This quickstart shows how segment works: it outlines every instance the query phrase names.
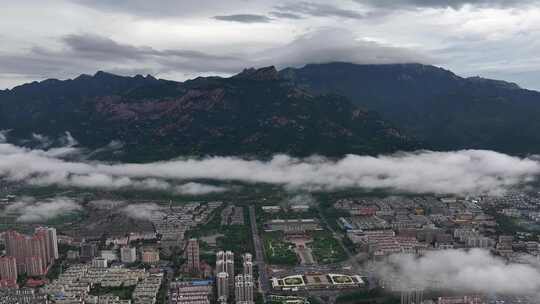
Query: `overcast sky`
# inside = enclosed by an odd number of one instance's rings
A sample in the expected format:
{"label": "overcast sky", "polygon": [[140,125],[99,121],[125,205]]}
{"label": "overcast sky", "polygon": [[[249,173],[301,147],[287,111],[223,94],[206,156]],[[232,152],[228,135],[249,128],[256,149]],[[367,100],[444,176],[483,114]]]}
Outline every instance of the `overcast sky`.
{"label": "overcast sky", "polygon": [[417,62],[442,66],[464,76],[480,76],[513,81],[527,88],[540,89],[540,0],[305,0],[165,0],[159,1],[137,0],[26,0],[3,3],[0,12],[0,89],[9,88],[28,81],[49,78],[72,78],[82,73],[93,74],[99,69],[126,75],[151,74],[161,78],[182,80],[200,75],[228,75],[238,72],[245,67],[275,65],[280,68],[318,62],[345,61],[360,63],[392,63]]}

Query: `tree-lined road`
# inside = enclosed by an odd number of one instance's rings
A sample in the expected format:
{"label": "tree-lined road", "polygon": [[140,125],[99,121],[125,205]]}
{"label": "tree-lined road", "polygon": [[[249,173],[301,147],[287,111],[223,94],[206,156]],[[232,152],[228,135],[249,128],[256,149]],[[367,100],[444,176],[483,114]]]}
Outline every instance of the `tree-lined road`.
{"label": "tree-lined road", "polygon": [[251,229],[253,240],[253,244],[255,252],[255,262],[258,267],[259,273],[259,278],[260,288],[263,294],[263,299],[266,304],[266,297],[270,291],[270,286],[269,279],[267,271],[267,267],[265,261],[264,246],[259,235],[258,230],[256,219],[256,212],[254,206],[249,206],[249,213]]}

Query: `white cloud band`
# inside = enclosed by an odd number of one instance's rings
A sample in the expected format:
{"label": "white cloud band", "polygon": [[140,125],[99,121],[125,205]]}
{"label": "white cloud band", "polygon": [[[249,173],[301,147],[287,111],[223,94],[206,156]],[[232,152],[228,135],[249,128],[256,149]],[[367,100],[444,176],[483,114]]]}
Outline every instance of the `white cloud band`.
{"label": "white cloud band", "polygon": [[115,164],[67,161],[57,158],[54,153],[41,150],[29,150],[4,143],[0,145],[0,176],[13,181],[23,181],[35,185],[52,185],[115,189],[129,187],[145,189],[170,190],[174,188],[179,193],[196,194],[221,191],[225,189],[189,184],[179,186],[174,182],[200,180],[231,181],[247,183],[264,183],[282,185],[290,189],[317,190],[325,191],[352,188],[361,188],[371,190],[384,189],[398,192],[452,194],[499,194],[512,187],[533,181],[540,172],[540,164],[533,159],[514,157],[492,151],[478,150],[466,150],[451,152],[441,152],[423,151],[374,157],[370,156],[348,155],[341,159],[335,160],[319,157],[300,159],[278,154],[268,161],[248,160],[235,157],[211,157],[200,159],[182,159],[141,164]]}

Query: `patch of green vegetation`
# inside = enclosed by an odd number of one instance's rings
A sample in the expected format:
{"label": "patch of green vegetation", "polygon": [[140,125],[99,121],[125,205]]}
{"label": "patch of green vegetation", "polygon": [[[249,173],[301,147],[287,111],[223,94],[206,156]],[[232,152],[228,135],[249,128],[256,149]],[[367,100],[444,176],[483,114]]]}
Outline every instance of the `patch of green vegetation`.
{"label": "patch of green vegetation", "polygon": [[164,284],[162,283],[158,292],[156,299],[156,303],[159,304],[166,304],[167,302],[167,284]]}
{"label": "patch of green vegetation", "polygon": [[323,304],[319,299],[312,296],[309,296],[311,297],[307,297],[309,298],[307,299],[310,304]]}
{"label": "patch of green vegetation", "polygon": [[62,243],[58,243],[58,251],[60,256],[64,256],[66,255],[68,251],[72,250],[75,251],[79,251],[79,247],[78,246],[70,245]]}
{"label": "patch of green vegetation", "polygon": [[73,223],[77,223],[82,221],[87,215],[85,212],[81,211],[77,211],[69,213],[48,220],[46,223],[49,226],[58,227],[62,227],[69,226]]}
{"label": "patch of green vegetation", "polygon": [[203,253],[200,255],[200,259],[204,261],[210,265],[215,265],[216,261],[216,254],[212,252],[213,253]]}
{"label": "patch of green vegetation", "polygon": [[287,285],[299,285],[304,283],[302,279],[297,277],[292,277],[294,278],[288,278],[284,279],[284,283]]}
{"label": "patch of green vegetation", "polygon": [[357,253],[358,248],[356,244],[355,245],[349,237],[345,237],[342,239],[343,243],[343,244],[350,252]]}
{"label": "patch of green vegetation", "polygon": [[343,248],[337,239],[335,239],[331,233],[326,231],[322,231],[313,233],[313,241],[309,245],[312,249],[313,255],[317,261],[321,264],[331,264],[341,262],[347,259],[347,256]]}
{"label": "patch of green vegetation", "polygon": [[[327,221],[329,225],[332,229],[336,230],[341,230],[338,224],[338,219],[341,217],[347,217],[351,215],[347,211],[334,208],[333,205],[337,199],[341,197],[341,195],[337,193],[320,193],[317,197],[319,203],[319,209],[321,214]],[[349,197],[348,195],[344,197]]]}
{"label": "patch of green vegetation", "polygon": [[97,285],[94,285],[89,294],[94,296],[109,295],[117,296],[121,299],[124,300],[128,300],[132,299],[132,295],[135,288],[135,286],[130,286],[108,287],[104,287],[99,284],[95,284]]}
{"label": "patch of green vegetation", "polygon": [[333,279],[336,283],[341,284],[347,283],[351,283],[353,282],[351,278],[347,276],[334,276]]}
{"label": "patch of green vegetation", "polygon": [[255,304],[264,304],[264,299],[262,294],[258,292],[256,292],[254,298],[254,300]]}
{"label": "patch of green vegetation", "polygon": [[486,209],[486,214],[493,216],[497,224],[496,229],[496,233],[500,235],[504,234],[505,235],[513,235],[519,231],[523,231],[524,229],[518,225],[515,219],[509,217],[499,213],[494,209]]}
{"label": "patch of green vegetation", "polygon": [[61,273],[62,273],[63,267],[63,260],[59,260],[55,262],[49,270],[46,275],[47,279],[48,279],[51,281],[58,278]]}
{"label": "patch of green vegetation", "polygon": [[285,237],[282,232],[273,232],[269,233],[265,233],[263,236],[265,251],[268,263],[278,265],[296,265],[299,263],[299,259],[294,250],[294,244],[284,241]]}
{"label": "patch of green vegetation", "polygon": [[223,250],[229,250],[233,252],[238,253],[253,252],[252,247],[253,249],[250,227],[247,225],[232,225],[228,226],[222,226],[220,233],[221,233],[225,236],[217,238],[217,247]]}
{"label": "patch of green vegetation", "polygon": [[203,236],[207,236],[219,233],[221,233],[221,213],[225,206],[223,206],[215,210],[210,216],[210,220],[205,224],[197,227],[189,231],[188,234],[189,237],[194,237],[199,238]]}
{"label": "patch of green vegetation", "polygon": [[24,286],[26,283],[28,279],[28,276],[24,273],[17,275],[17,284],[20,286]]}

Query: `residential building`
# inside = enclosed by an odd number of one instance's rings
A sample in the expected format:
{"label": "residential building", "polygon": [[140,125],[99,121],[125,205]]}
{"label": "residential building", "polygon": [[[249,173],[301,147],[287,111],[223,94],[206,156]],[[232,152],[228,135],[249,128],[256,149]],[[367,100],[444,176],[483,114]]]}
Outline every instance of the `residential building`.
{"label": "residential building", "polygon": [[179,282],[171,282],[169,290],[169,304],[210,304],[212,299],[213,289],[212,281],[208,281],[191,281],[187,282],[183,281]]}
{"label": "residential building", "polygon": [[199,244],[198,240],[194,238],[193,238],[188,241],[186,249],[187,263],[187,270],[195,273],[200,271],[201,267],[200,268]]}
{"label": "residential building", "polygon": [[229,296],[229,276],[227,272],[221,272],[216,275],[217,292],[217,298],[219,303],[227,303]]}
{"label": "residential building", "polygon": [[143,248],[141,254],[141,260],[143,263],[150,264],[155,264],[159,263],[160,259],[159,254],[159,250],[154,248]]}
{"label": "residential building", "polygon": [[277,219],[269,221],[265,225],[265,231],[269,232],[273,231],[294,232],[292,233],[304,232],[309,231],[322,230],[317,220],[313,219]]}
{"label": "residential building", "polygon": [[2,280],[15,281],[16,283],[18,276],[16,258],[7,256],[5,257],[0,257],[0,279]]}
{"label": "residential building", "polygon": [[120,249],[121,261],[123,263],[132,263],[136,262],[137,259],[136,248],[132,247],[129,247],[125,246],[127,247],[123,247]]}
{"label": "residential building", "polygon": [[107,268],[108,264],[108,260],[105,258],[94,258],[92,261],[92,267],[95,268]]}
{"label": "residential building", "polygon": [[90,260],[97,256],[98,252],[97,245],[94,243],[85,243],[81,244],[81,249],[80,258],[86,260]]}
{"label": "residential building", "polygon": [[252,276],[243,274],[236,276],[235,282],[235,300],[237,304],[253,304],[254,302],[253,293],[254,285]]}
{"label": "residential building", "polygon": [[249,253],[247,253],[243,255],[243,274],[253,276],[253,268],[252,255]]}
{"label": "residential building", "polygon": [[6,250],[7,256],[14,257],[17,265],[17,272],[35,276],[40,276],[45,274],[49,266],[53,264],[58,255],[56,231],[54,228],[42,227],[38,227],[32,236],[23,235],[15,231],[9,231],[5,233],[6,245]]}

